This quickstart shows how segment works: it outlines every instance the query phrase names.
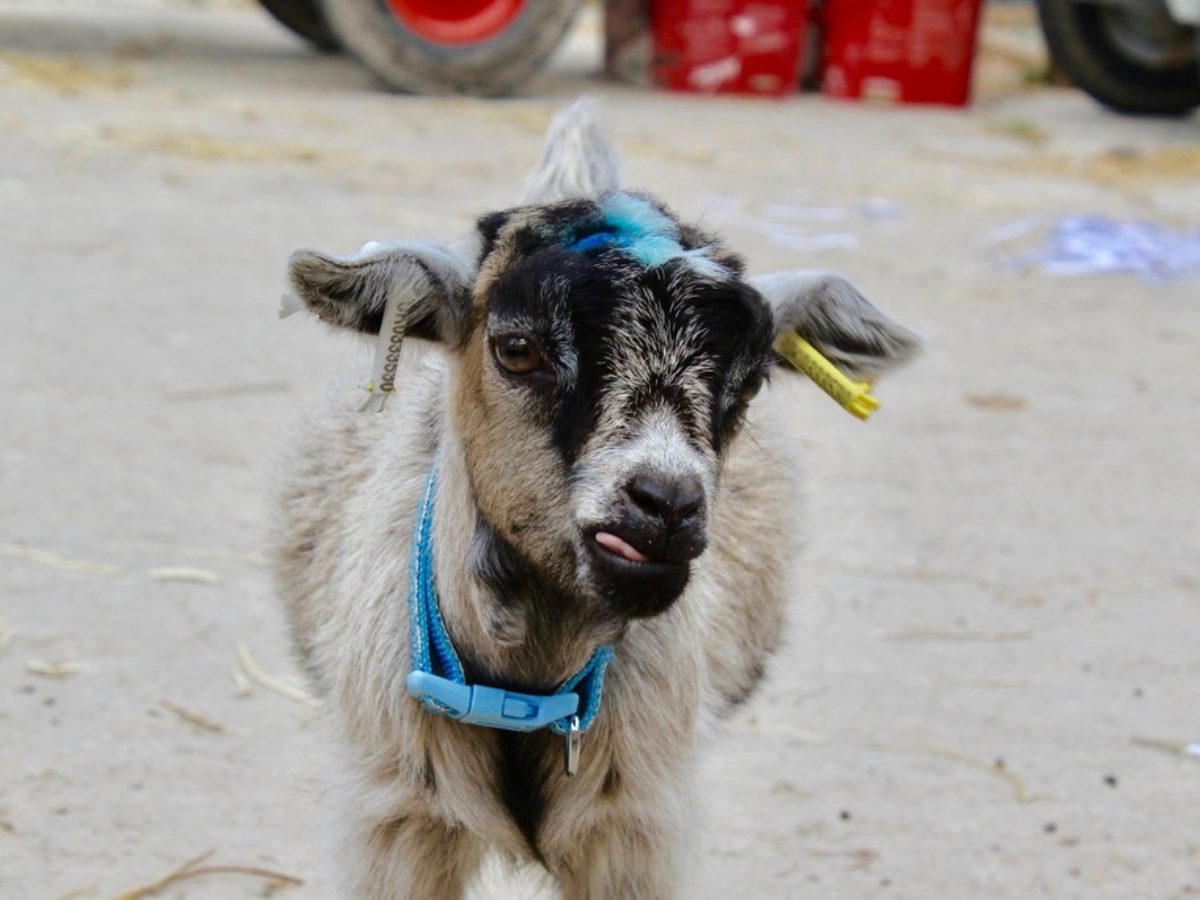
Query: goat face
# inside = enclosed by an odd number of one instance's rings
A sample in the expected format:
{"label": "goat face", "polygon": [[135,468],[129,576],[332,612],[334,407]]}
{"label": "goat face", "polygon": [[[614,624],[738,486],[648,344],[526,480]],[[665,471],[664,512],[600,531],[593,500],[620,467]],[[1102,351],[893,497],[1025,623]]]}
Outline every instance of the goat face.
{"label": "goat face", "polygon": [[909,357],[918,346],[915,336],[880,313],[843,279],[823,273],[797,272],[744,281],[741,262],[714,240],[680,224],[658,204],[642,195],[614,192],[599,197],[524,207],[483,217],[473,240],[450,246],[411,242],[378,245],[349,260],[301,249],[291,257],[290,284],[309,310],[329,323],[369,333],[378,333],[386,301],[398,302],[408,335],[439,341],[449,354],[451,416],[478,511],[476,570],[501,588],[514,569],[532,570],[539,582],[603,615],[624,619],[661,614],[684,592],[692,562],[703,552],[722,460],[773,360],[772,343],[780,329],[795,329],[852,375],[868,378]]}
{"label": "goat face", "polygon": [[474,291],[475,332],[466,350],[456,397],[458,422],[481,511],[504,540],[562,586],[624,618],[662,613],[683,592],[691,564],[704,550],[721,457],[772,361],[773,321],[765,301],[740,277],[742,264],[712,241],[682,226],[647,198],[617,192],[595,201],[575,201],[496,214],[481,221],[483,257]]}

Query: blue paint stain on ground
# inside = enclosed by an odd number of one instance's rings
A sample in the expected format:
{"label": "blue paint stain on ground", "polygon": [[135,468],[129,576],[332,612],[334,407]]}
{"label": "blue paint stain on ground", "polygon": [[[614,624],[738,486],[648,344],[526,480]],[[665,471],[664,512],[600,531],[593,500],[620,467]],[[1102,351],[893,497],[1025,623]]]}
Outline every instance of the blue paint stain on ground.
{"label": "blue paint stain on ground", "polygon": [[[1118,220],[1096,215],[1072,215],[1060,219],[1045,237],[1041,247],[1011,256],[1001,264],[1011,270],[1037,268],[1053,276],[1078,276],[1117,273],[1132,273],[1151,283],[1182,277],[1200,275],[1200,228],[1178,230],[1147,220]],[[1040,219],[1032,218],[1007,225],[999,242],[1014,240],[1040,225]]]}

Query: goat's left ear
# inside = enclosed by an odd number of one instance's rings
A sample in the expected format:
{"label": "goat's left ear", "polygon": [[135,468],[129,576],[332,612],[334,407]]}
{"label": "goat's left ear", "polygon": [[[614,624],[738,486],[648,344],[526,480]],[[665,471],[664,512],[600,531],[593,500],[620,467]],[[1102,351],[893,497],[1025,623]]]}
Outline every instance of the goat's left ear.
{"label": "goat's left ear", "polygon": [[916,334],[883,314],[843,277],[826,272],[798,270],[771,274],[750,279],[750,283],[760,292],[771,308],[777,335],[789,329],[794,330],[849,376],[873,380],[879,375],[908,361],[919,351],[921,342]]}
{"label": "goat's left ear", "polygon": [[439,341],[456,348],[465,341],[470,328],[473,268],[470,246],[409,241],[384,244],[368,244],[356,257],[340,258],[309,249],[295,250],[289,261],[289,281],[296,298],[311,312],[328,324],[369,334],[378,334],[388,300],[400,303],[399,311],[406,323],[405,333],[415,337]]}

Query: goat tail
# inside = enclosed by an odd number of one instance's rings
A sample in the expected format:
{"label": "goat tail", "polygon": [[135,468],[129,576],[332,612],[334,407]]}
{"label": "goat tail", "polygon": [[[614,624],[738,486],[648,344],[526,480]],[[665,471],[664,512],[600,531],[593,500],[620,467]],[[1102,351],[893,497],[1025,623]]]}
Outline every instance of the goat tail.
{"label": "goat tail", "polygon": [[548,129],[542,159],[526,180],[523,202],[528,204],[553,202],[580,197],[593,197],[620,188],[620,160],[616,149],[610,140],[601,122],[595,101],[585,97],[577,100],[554,117]]}

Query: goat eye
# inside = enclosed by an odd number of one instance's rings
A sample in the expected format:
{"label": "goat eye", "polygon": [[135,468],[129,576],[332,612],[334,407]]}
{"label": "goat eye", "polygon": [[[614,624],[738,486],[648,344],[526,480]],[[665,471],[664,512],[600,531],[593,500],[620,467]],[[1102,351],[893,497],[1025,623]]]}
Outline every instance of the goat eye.
{"label": "goat eye", "polygon": [[527,374],[541,368],[543,364],[542,354],[533,341],[524,335],[509,335],[497,338],[494,342],[494,351],[497,362],[505,370],[514,374]]}

